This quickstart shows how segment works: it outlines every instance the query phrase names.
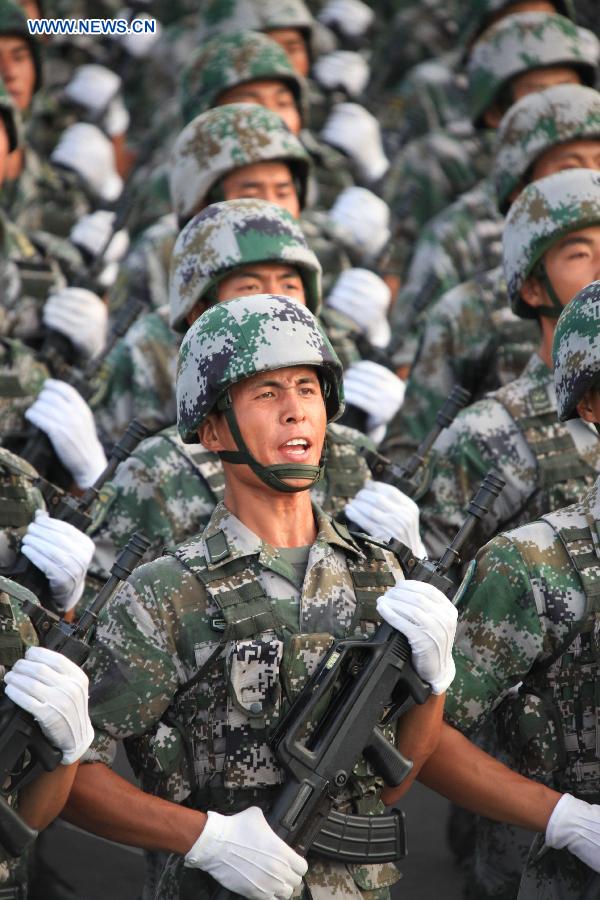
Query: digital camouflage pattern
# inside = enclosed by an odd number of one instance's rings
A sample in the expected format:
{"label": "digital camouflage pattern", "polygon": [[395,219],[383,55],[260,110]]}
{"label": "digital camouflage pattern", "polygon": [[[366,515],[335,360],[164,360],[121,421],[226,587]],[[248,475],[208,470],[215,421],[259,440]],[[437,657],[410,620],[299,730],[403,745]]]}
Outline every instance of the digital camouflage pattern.
{"label": "digital camouflage pattern", "polygon": [[578,416],[576,407],[588,390],[596,383],[600,369],[600,357],[598,320],[600,316],[600,281],[595,281],[581,290],[564,310],[558,320],[553,342],[553,359],[555,370],[554,374],[559,416],[561,422]]}
{"label": "digital camouflage pattern", "polygon": [[45,505],[40,490],[35,484],[38,474],[29,463],[2,447],[0,451],[0,565],[9,566],[14,562],[21,538],[23,537],[28,525],[34,520],[36,509],[44,509]]}
{"label": "digital camouflage pattern", "polygon": [[547,250],[566,234],[600,224],[600,173],[584,169],[572,169],[551,175],[527,186],[513,204],[506,219],[503,241],[503,263],[511,307],[516,314],[526,318],[537,318],[537,312],[521,299],[520,293],[523,283],[535,268]]}
{"label": "digital camouflage pattern", "polygon": [[564,16],[538,12],[523,12],[506,17],[488,29],[473,46],[467,66],[471,114],[475,125],[481,125],[483,113],[493,104],[502,88],[514,77],[532,69],[553,66],[570,66],[578,71],[584,84],[593,86],[600,57],[600,44],[594,34],[586,29],[580,28]]}
{"label": "digital camouflage pattern", "polygon": [[576,140],[600,139],[600,94],[597,90],[578,85],[564,85],[552,87],[525,97],[512,106],[503,118],[498,130],[498,145],[493,174],[499,210],[505,215],[510,207],[512,193],[523,187],[530,168],[547,150],[566,142]]}
{"label": "digital camouflage pattern", "polygon": [[248,31],[269,31],[277,29],[297,29],[303,32],[311,49],[316,22],[303,0],[210,0],[201,11],[200,37],[204,40],[216,33],[221,33]]}
{"label": "digital camouflage pattern", "polygon": [[[164,547],[173,547],[201,532],[206,525],[217,503],[223,498],[225,483],[222,463],[217,454],[206,450],[201,444],[184,444],[178,434],[175,425],[143,441],[127,461],[120,466],[113,480],[104,486],[94,508],[94,520],[90,533],[97,548],[90,572],[101,584],[107,577],[118,550],[136,529],[142,529],[151,537],[152,543],[144,562],[159,556]],[[311,488],[311,496],[318,506],[333,516],[341,514],[345,505],[371,477],[365,461],[359,452],[361,448],[371,446],[369,439],[360,433],[333,422],[327,428],[327,457],[325,477]]]}
{"label": "digital camouflage pattern", "polygon": [[450,426],[441,434],[431,455],[428,489],[420,502],[422,535],[431,558],[438,558],[455,534],[463,521],[464,512],[477,486],[491,468],[496,469],[507,484],[478,529],[476,544],[465,551],[465,558],[501,529],[528,521],[547,512],[578,500],[593,483],[600,470],[600,438],[580,420],[559,423],[552,373],[535,353],[519,378],[461,411]]}
{"label": "digital camouflage pattern", "polygon": [[454,202],[421,229],[406,277],[390,317],[392,328],[392,339],[390,347],[396,361],[411,363],[431,307],[443,294],[470,278],[496,266],[501,261],[503,221],[497,210],[494,190],[490,179],[485,179]]}
{"label": "digital camouflage pattern", "polygon": [[255,374],[293,366],[313,366],[319,369],[330,388],[325,398],[328,420],[332,421],[342,412],[344,406],[341,364],[317,320],[308,309],[292,299],[277,295],[254,295],[220,303],[208,309],[195,321],[186,334],[181,345],[177,375],[177,418],[179,432],[185,443],[198,443],[197,429],[224,393],[234,384]]}
{"label": "digital camouflage pattern", "polygon": [[403,406],[387,428],[383,452],[393,451],[395,458],[410,455],[434,425],[436,414],[456,383],[471,391],[471,403],[479,400],[485,394],[511,382],[519,377],[539,342],[539,328],[537,323],[517,317],[510,309],[502,269],[497,267],[457,286],[440,297],[431,307],[425,320],[416,357],[410,371]]}
{"label": "digital camouflage pattern", "polygon": [[259,105],[235,103],[212,109],[198,116],[185,127],[176,140],[171,156],[170,171],[170,190],[172,207],[181,225],[206,203],[209,192],[225,175],[236,169],[258,162],[285,160],[299,177],[299,202],[304,203],[310,166],[310,158],[300,142],[288,129],[277,114]]}
{"label": "digital camouflage pattern", "polygon": [[383,183],[382,194],[394,214],[396,225],[394,236],[395,254],[398,261],[400,276],[404,279],[417,241],[425,224],[462,194],[474,187],[481,179],[489,175],[495,144],[495,132],[488,130],[475,130],[467,119],[450,124],[446,130],[437,130],[407,143],[392,161]]}
{"label": "digital camouflage pattern", "polygon": [[[138,568],[101,617],[87,667],[91,685],[91,715],[97,735],[87,758],[112,763],[111,739],[124,738],[131,761],[145,789],[170,800],[228,812],[256,803],[265,807],[273,795],[268,791],[284,779],[268,745],[268,736],[288,700],[299,690],[333,638],[374,629],[373,613],[357,607],[352,578],[353,569],[369,572],[373,597],[403,577],[394,558],[386,551],[369,552],[342,535],[325,514],[316,509],[318,536],[310,548],[302,588],[297,587],[297,575],[283,553],[261,540],[219,503],[202,535],[180,546],[175,553]],[[336,896],[349,898],[393,884],[399,876],[394,866],[352,868],[323,862],[312,867],[306,879],[321,897],[329,884],[337,885]],[[356,772],[350,795],[341,799],[346,808],[369,813],[382,812],[378,799],[380,782],[362,765]],[[252,602],[271,618],[266,630],[258,625],[248,634],[247,602],[222,610],[219,597],[253,581],[262,594]],[[193,884],[193,897],[210,897],[205,877],[199,870],[183,872],[180,859],[166,869],[158,894],[162,897],[178,896],[178,882]],[[224,650],[194,686],[180,691],[215,652],[220,642]],[[193,572],[205,572],[211,559],[209,583],[204,587]],[[228,623],[226,632],[214,629],[224,614]],[[222,549],[218,561],[211,550],[218,543]],[[185,743],[192,754],[194,772],[190,768]],[[365,896],[386,899],[387,891]]]}
{"label": "digital camouflage pattern", "polygon": [[[488,25],[491,18],[501,12],[512,14],[510,8],[517,0],[470,0],[465,5],[459,17],[459,31],[462,41],[466,44],[476,38]],[[552,4],[558,13],[575,21],[576,17],[573,0],[552,0]]]}
{"label": "digital camouflage pattern", "polygon": [[219,96],[228,89],[249,81],[269,79],[281,81],[288,85],[294,94],[301,112],[306,113],[307,101],[305,80],[294,70],[283,49],[274,41],[260,32],[239,31],[231,34],[220,35],[202,45],[193,55],[181,77],[181,104],[183,119],[187,123],[200,114],[218,104]]}
{"label": "digital camouflage pattern", "polygon": [[[493,713],[502,747],[513,758],[513,767],[527,776],[596,803],[600,786],[600,768],[595,751],[598,722],[596,698],[599,660],[595,637],[598,613],[592,611],[591,594],[599,579],[600,561],[596,531],[600,513],[599,497],[599,481],[579,503],[545,516],[540,520],[495,537],[477,556],[475,568],[461,589],[459,618],[454,656],[458,673],[446,696],[445,714],[451,724],[468,734]],[[550,850],[537,856],[542,843],[540,835],[534,842],[521,885],[519,899],[562,897],[578,900],[592,881],[590,870],[566,852]],[[555,709],[567,750],[563,763],[558,752],[559,731],[550,717],[550,707]],[[551,706],[544,706],[538,695],[541,690]],[[557,659],[552,660],[565,641],[567,645]],[[522,681],[523,686],[517,694],[513,687]]]}
{"label": "digital camouflage pattern", "polygon": [[321,266],[315,255],[308,247],[299,224],[283,207],[257,199],[240,199],[213,204],[193,218],[179,234],[173,251],[170,285],[170,325],[175,331],[184,332],[188,328],[187,317],[194,308],[221,279],[237,267],[251,263],[275,263],[288,264],[297,269],[303,280],[307,308],[315,314],[319,314],[321,303]]}

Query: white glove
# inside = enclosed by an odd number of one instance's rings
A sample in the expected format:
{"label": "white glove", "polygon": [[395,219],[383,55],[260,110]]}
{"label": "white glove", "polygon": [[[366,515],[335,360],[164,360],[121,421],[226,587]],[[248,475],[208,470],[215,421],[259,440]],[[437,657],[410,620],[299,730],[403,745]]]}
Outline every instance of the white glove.
{"label": "white glove", "polygon": [[390,342],[391,332],[387,314],[391,299],[391,291],[382,278],[369,270],[361,268],[353,268],[342,271],[326,300],[327,305],[346,315],[357,324],[373,346],[384,348]]}
{"label": "white glove", "polygon": [[360,0],[330,0],[324,7],[318,16],[319,21],[328,26],[337,28],[339,32],[348,37],[359,37],[365,33],[371,25],[375,15],[372,9]]}
{"label": "white glove", "polygon": [[69,765],[81,758],[92,742],[94,733],[88,714],[88,678],[80,668],[64,656],[54,651],[40,647],[29,647],[24,658],[18,660],[4,678],[6,685],[5,693],[13,702],[33,715],[47,739],[63,753],[62,764]]}
{"label": "white glove", "polygon": [[94,543],[87,535],[68,523],[52,518],[44,510],[36,510],[35,519],[29,526],[22,541],[21,548],[24,554],[48,579],[54,600],[61,611],[65,613],[75,606],[83,594],[85,576],[95,550]]}
{"label": "white glove", "polygon": [[370,74],[369,66],[365,59],[357,52],[351,51],[337,50],[319,57],[312,68],[312,74],[323,87],[331,91],[342,89],[351,97],[359,97],[363,92],[369,80]]}
{"label": "white glove", "polygon": [[116,200],[122,192],[123,182],[117,171],[113,146],[109,138],[95,125],[80,122],[71,126],[64,131],[51,155],[51,161],[56,164],[75,171],[80,177],[88,188],[104,202],[110,203]]}
{"label": "white glove", "polygon": [[158,20],[145,13],[135,13],[135,20],[154,20],[154,31],[111,35],[123,48],[127,53],[135,59],[143,59],[147,57],[161,36],[162,30],[162,25]]}
{"label": "white glove", "polygon": [[368,414],[368,430],[373,430],[382,425],[387,425],[394,417],[402,405],[406,389],[405,382],[384,366],[369,360],[362,360],[351,364],[344,374],[344,390],[346,402],[363,410]]}
{"label": "white glove", "polygon": [[186,855],[184,865],[199,868],[207,872],[221,884],[233,892],[249,898],[290,898],[307,870],[307,862],[282,841],[272,830],[259,807],[252,807],[229,817],[210,811],[203,832]]}
{"label": "white glove", "polygon": [[70,240],[79,247],[83,249],[95,260],[101,253],[105,262],[110,263],[120,262],[127,252],[129,245],[129,236],[127,231],[123,229],[113,233],[114,221],[116,216],[115,212],[104,210],[99,210],[81,217],[72,228],[70,234]]}
{"label": "white glove", "polygon": [[353,242],[367,261],[375,260],[391,238],[390,220],[391,216],[389,206],[379,197],[368,189],[351,185],[340,193],[329,213],[329,217],[339,226],[349,233]]}
{"label": "white glove", "polygon": [[60,461],[71,473],[77,485],[83,489],[92,485],[106,466],[107,460],[97,436],[93,415],[87,404],[75,388],[65,382],[47,378],[40,393],[33,404],[25,413],[25,417],[34,425],[47,434]]}
{"label": "white glove", "polygon": [[45,325],[67,336],[79,353],[87,360],[92,359],[102,351],[106,343],[108,323],[108,312],[106,304],[94,293],[84,288],[67,287],[50,294],[44,305],[42,318]]}
{"label": "white glove", "polygon": [[413,500],[397,488],[384,482],[370,481],[346,504],[345,515],[364,531],[379,540],[387,541],[393,537],[407,545],[418,558],[426,557],[427,553],[419,533],[419,508]]}
{"label": "white glove", "polygon": [[122,80],[115,72],[101,65],[93,64],[86,64],[78,67],[64,90],[65,97],[72,102],[83,108],[87,115],[98,121],[105,112],[111,102],[121,90]]}
{"label": "white glove", "polygon": [[357,166],[361,177],[370,182],[379,180],[390,166],[383,148],[380,126],[376,118],[361,105],[354,103],[341,103],[334,106],[320,134],[325,141],[346,153]]}
{"label": "white glove", "polygon": [[110,103],[100,123],[106,134],[112,137],[123,135],[127,132],[130,122],[130,115],[121,96],[116,96]]}
{"label": "white glove", "polygon": [[548,822],[545,838],[547,845],[555,849],[566,848],[579,859],[596,872],[600,872],[600,805],[592,804],[576,798],[569,794],[564,794],[557,804]]}
{"label": "white glove", "polygon": [[431,584],[411,580],[398,583],[377,600],[377,611],[384,620],[406,636],[411,647],[413,665],[418,675],[431,685],[433,694],[443,694],[452,682],[455,672],[452,650],[457,622],[457,610],[446,596]]}

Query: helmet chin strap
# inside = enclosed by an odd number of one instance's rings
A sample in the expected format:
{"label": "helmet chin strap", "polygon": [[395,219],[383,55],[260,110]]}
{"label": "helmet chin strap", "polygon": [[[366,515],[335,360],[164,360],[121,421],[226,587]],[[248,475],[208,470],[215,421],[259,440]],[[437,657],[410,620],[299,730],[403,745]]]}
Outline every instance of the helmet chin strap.
{"label": "helmet chin strap", "polygon": [[[224,413],[238,451],[219,451],[218,455],[223,461],[235,464],[246,464],[268,486],[278,491],[288,493],[295,493],[309,489],[324,477],[326,453],[325,442],[318,466],[306,464],[277,464],[265,466],[253,457],[248,449],[240,430],[232,405],[229,391],[217,402],[217,408]],[[283,479],[304,479],[308,483],[298,486],[292,486]]]}
{"label": "helmet chin strap", "polygon": [[548,275],[543,261],[541,261],[536,271],[536,275],[545,288],[547,294],[551,301],[552,306],[541,306],[537,307],[537,312],[542,316],[554,319],[558,319],[563,309],[563,305],[558,296]]}

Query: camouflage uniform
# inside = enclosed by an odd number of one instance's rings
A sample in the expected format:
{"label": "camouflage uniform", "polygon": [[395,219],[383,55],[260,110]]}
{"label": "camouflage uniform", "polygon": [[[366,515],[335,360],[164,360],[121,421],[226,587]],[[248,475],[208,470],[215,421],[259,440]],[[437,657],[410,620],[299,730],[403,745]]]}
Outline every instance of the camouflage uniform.
{"label": "camouflage uniform", "polygon": [[[503,219],[498,210],[495,183],[488,177],[436,217],[420,234],[406,279],[394,310],[393,323],[397,338],[403,346],[401,362],[412,362],[421,326],[418,320],[436,299],[446,291],[472,276],[500,263]],[[572,67],[579,71],[583,82],[592,86],[600,54],[600,47],[594,35],[576,27],[564,17],[538,13],[522,13],[505,19],[489,30],[475,46],[469,65],[473,116],[476,124],[502,88],[510,79],[527,70],[545,66],[560,65]],[[573,97],[574,109],[569,109],[569,100],[560,95],[557,101],[544,108],[544,100],[526,106],[523,115],[514,119],[497,136],[502,171],[518,171],[517,185],[525,176],[530,165],[543,150],[559,142],[563,131],[567,140],[580,134],[598,136],[598,104],[585,93],[580,100]],[[532,145],[524,149],[520,139],[522,131]],[[503,141],[510,145],[507,149],[509,159],[501,155]],[[503,208],[510,191],[502,189]],[[585,119],[580,126],[577,115]],[[537,130],[531,119],[540,124]],[[556,116],[556,126],[550,121]]]}
{"label": "camouflage uniform", "polygon": [[[600,560],[597,532],[600,515],[600,479],[578,504],[547,514],[540,520],[496,537],[481,551],[461,589],[460,614],[455,653],[457,675],[447,695],[446,714],[453,725],[468,733],[493,712],[503,746],[521,773],[596,804],[600,795],[600,768],[596,751],[598,716],[596,699],[598,678],[597,606]],[[598,354],[600,281],[582,290],[561,315],[556,330],[553,351],[559,418],[565,421],[577,416],[576,404],[597,378],[600,367]],[[544,842],[541,834],[534,841],[519,890],[519,900],[574,899],[597,896],[597,875],[565,850],[538,853]],[[502,827],[487,825],[488,832]]]}
{"label": "camouflage uniform", "polygon": [[[287,702],[296,695],[334,636],[371,632],[377,620],[373,602],[383,589],[403,577],[392,554],[366,542],[356,543],[347,532],[316,507],[317,539],[301,558],[265,543],[219,503],[204,532],[160,559],[139,568],[105,612],[97,630],[88,668],[92,677],[91,716],[98,733],[87,759],[111,762],[112,739],[125,737],[129,755],[145,789],[179,803],[231,812],[256,803],[267,809],[284,777],[268,745],[269,735]],[[242,298],[213,306],[188,331],[181,350],[177,389],[179,433],[185,442],[197,442],[197,428],[234,383],[256,373],[290,365],[317,365],[328,388],[325,401],[329,421],[343,410],[341,367],[310,312],[289,298],[258,297]],[[399,876],[395,866],[348,866],[315,860],[305,878],[314,898],[330,896],[383,899]],[[169,860],[156,895],[162,898],[211,896],[206,877],[198,870],[184,870],[182,857]],[[341,806],[374,815],[381,811],[378,781],[361,762]]]}
{"label": "camouflage uniform", "polygon": [[[468,71],[472,126],[465,121],[457,123],[458,134],[454,135],[450,131],[434,133],[408,144],[391,166],[384,190],[384,196],[401,224],[402,257],[407,263],[422,225],[460,194],[474,186],[478,180],[488,174],[493,146],[493,135],[484,130],[483,115],[514,76],[533,68],[557,65],[567,65],[580,71],[583,82],[592,86],[599,57],[598,41],[592,33],[578,28],[569,20],[562,16],[543,13],[520,13],[503,19],[485,32],[475,44],[469,58]],[[404,307],[397,303],[398,316],[404,314]]]}
{"label": "camouflage uniform", "polygon": [[[425,317],[418,352],[412,367],[402,410],[388,429],[387,440],[393,436],[395,447],[412,448],[432,427],[437,410],[457,381],[471,391],[474,399],[516,378],[521,372],[537,341],[537,331],[530,323],[521,321],[510,311],[504,278],[500,269],[493,269],[453,289],[434,303]],[[600,139],[600,93],[584,86],[560,85],[526,97],[513,106],[503,119],[499,130],[494,179],[498,204],[502,214],[508,211],[512,193],[521,190],[535,160],[551,148],[567,141]]]}
{"label": "camouflage uniform", "polygon": [[[491,466],[497,467],[508,484],[484,521],[478,535],[479,545],[503,526],[516,524],[578,499],[600,469],[600,446],[597,435],[580,421],[560,423],[556,420],[556,402],[550,370],[535,353],[520,378],[459,413],[453,424],[441,436],[432,455],[432,479],[421,509],[421,520],[429,547],[435,557],[460,525],[460,516],[476,485]],[[600,223],[600,175],[586,170],[569,170],[540,180],[526,187],[512,207],[507,220],[504,238],[504,266],[513,313],[526,318],[536,318],[536,311],[522,300],[520,293],[523,282],[534,269],[548,248],[567,233]]]}

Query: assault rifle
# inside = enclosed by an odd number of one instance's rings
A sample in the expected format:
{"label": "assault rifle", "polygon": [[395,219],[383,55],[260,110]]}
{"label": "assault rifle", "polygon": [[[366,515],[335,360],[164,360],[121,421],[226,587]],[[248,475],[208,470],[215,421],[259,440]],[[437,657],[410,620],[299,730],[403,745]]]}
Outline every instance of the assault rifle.
{"label": "assault rifle", "polygon": [[366,448],[361,451],[375,479],[392,485],[411,497],[415,497],[419,490],[419,485],[414,481],[414,477],[423,464],[427,455],[442,431],[450,425],[460,410],[468,404],[471,396],[469,392],[459,385],[455,385],[451,392],[437,412],[434,425],[404,465],[397,465],[379,453]]}
{"label": "assault rifle", "polygon": [[[272,747],[287,777],[266,818],[276,834],[303,856],[310,852],[340,862],[364,864],[390,862],[402,857],[405,845],[401,815],[368,816],[339,813],[333,809],[336,799],[344,789],[358,760],[364,755],[388,786],[400,786],[413,766],[385,737],[381,728],[394,722],[415,703],[424,704],[430,693],[430,686],[421,680],[412,667],[410,646],[405,636],[384,621],[369,640],[346,639],[335,642],[277,727],[272,739]],[[491,471],[484,479],[469,505],[464,523],[438,563],[418,560],[407,547],[393,540],[388,546],[398,556],[408,577],[437,586],[447,596],[453,596],[455,587],[447,572],[460,556],[462,546],[504,486],[504,481]],[[213,900],[223,900],[236,895],[221,887],[213,896]]]}
{"label": "assault rifle", "polygon": [[[94,484],[79,497],[74,497],[42,478],[38,478],[34,483],[39,487],[45,500],[49,514],[53,517],[69,523],[82,531],[86,531],[92,522],[88,512],[104,484],[112,478],[119,464],[130,456],[140,441],[150,433],[141,423],[134,419],[113,449],[106,466]],[[51,604],[49,584],[43,572],[28,559],[23,553],[19,552],[12,566],[0,567],[0,574],[10,578],[34,593],[47,608],[55,610]]]}
{"label": "assault rifle", "polygon": [[[13,856],[19,856],[35,838],[38,832],[26,825],[15,810],[8,805],[7,798],[45,772],[52,772],[61,761],[62,753],[47,740],[31,715],[4,696],[0,701],[0,847]],[[118,556],[111,569],[111,576],[76,624],[69,624],[53,613],[27,599],[22,601],[22,609],[30,619],[37,633],[40,645],[60,653],[81,666],[91,652],[87,640],[101,610],[112,597],[123,580],[127,579],[151,543],[141,534],[136,532]]]}

